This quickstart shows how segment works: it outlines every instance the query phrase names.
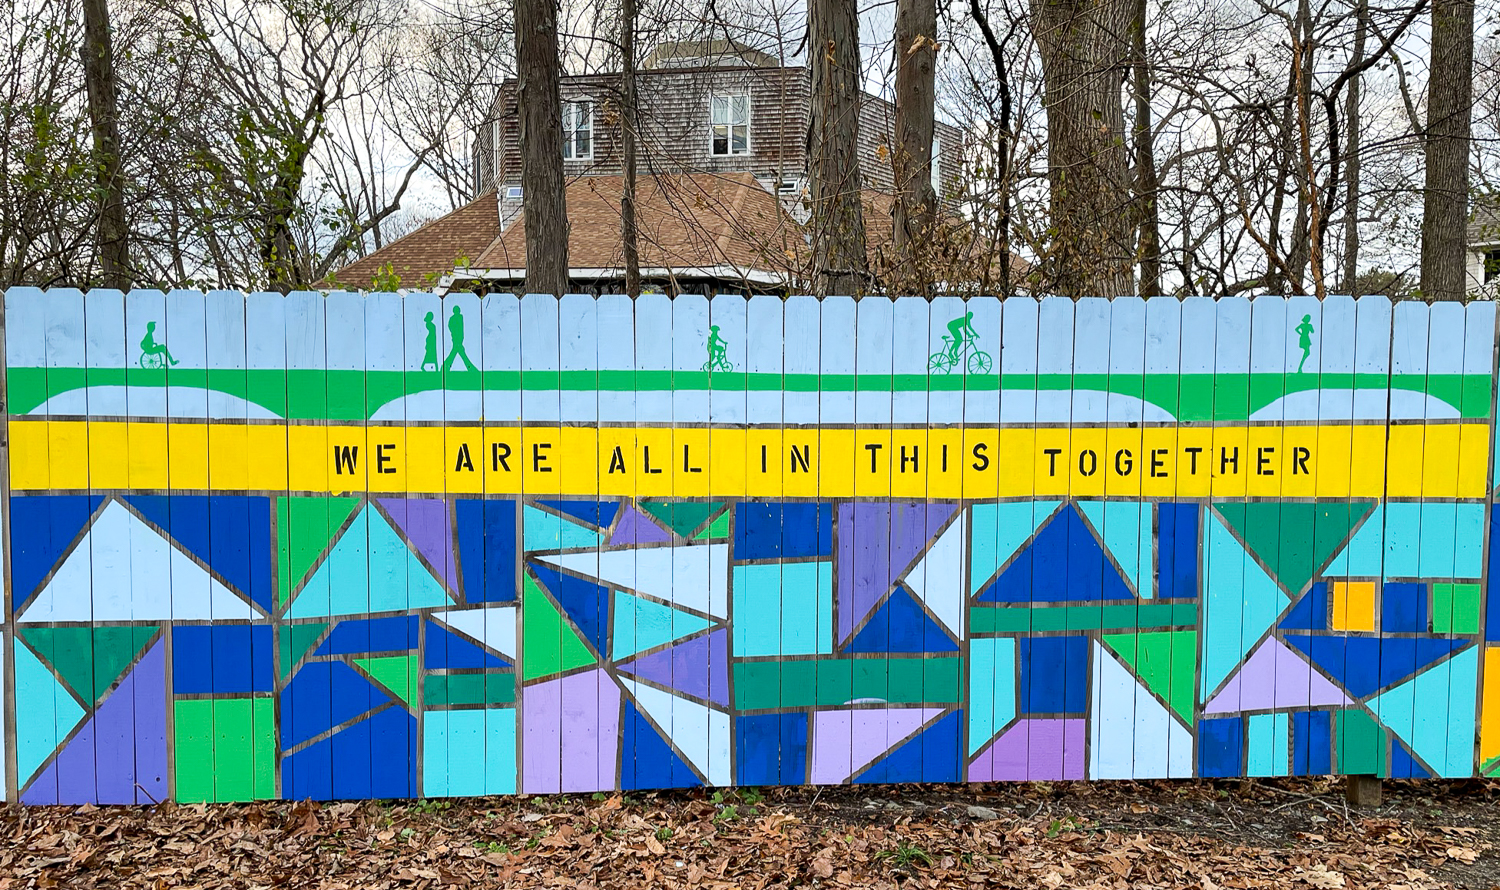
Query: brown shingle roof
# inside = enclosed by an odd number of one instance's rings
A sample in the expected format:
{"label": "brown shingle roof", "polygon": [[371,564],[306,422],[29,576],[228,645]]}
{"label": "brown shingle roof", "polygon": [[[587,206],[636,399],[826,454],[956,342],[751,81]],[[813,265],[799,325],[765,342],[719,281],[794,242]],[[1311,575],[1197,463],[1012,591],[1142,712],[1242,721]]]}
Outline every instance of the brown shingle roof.
{"label": "brown shingle roof", "polygon": [[[643,269],[687,269],[729,266],[767,271],[791,268],[801,241],[800,233],[775,200],[749,173],[723,174],[700,173],[641,177],[637,194],[640,264]],[[617,270],[624,267],[619,200],[623,192],[623,176],[587,176],[568,183],[566,197],[569,225],[569,266],[576,270]],[[526,267],[524,214],[470,265],[476,270],[522,270]]]}
{"label": "brown shingle roof", "polygon": [[460,208],[427,224],[360,259],[345,266],[332,275],[327,282],[361,288],[369,287],[373,278],[389,265],[405,287],[421,287],[437,277],[447,274],[457,265],[468,265],[498,238],[500,231],[498,206],[495,192],[487,192]]}

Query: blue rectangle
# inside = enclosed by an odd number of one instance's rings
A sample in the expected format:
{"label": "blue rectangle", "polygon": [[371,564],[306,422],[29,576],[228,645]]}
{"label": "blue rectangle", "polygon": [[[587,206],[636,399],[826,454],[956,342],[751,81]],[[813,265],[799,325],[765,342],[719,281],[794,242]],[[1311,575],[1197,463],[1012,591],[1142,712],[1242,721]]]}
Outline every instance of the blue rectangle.
{"label": "blue rectangle", "polygon": [[1314,776],[1332,774],[1331,714],[1325,711],[1293,712],[1293,775]]}
{"label": "blue rectangle", "polygon": [[1219,777],[1238,777],[1244,774],[1242,766],[1244,758],[1244,720],[1240,717],[1199,720],[1198,747],[1199,775],[1206,778]]}
{"label": "blue rectangle", "polygon": [[274,691],[273,646],[272,627],[261,625],[180,626],[173,628],[173,689],[176,694],[232,694]]}
{"label": "blue rectangle", "polygon": [[1086,711],[1089,674],[1089,638],[1081,636],[1023,638],[1019,640],[1021,714],[1081,714]]}

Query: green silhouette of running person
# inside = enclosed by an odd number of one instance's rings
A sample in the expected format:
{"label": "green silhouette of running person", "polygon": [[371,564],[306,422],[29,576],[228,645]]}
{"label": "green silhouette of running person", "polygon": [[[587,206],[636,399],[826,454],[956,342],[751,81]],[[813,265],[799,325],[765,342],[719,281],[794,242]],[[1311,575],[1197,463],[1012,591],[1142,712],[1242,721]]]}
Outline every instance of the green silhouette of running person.
{"label": "green silhouette of running person", "polygon": [[1303,373],[1303,367],[1310,356],[1312,346],[1311,335],[1316,331],[1310,321],[1310,315],[1304,315],[1301,323],[1294,329],[1299,335],[1299,347],[1302,351],[1302,357],[1296,373]]}
{"label": "green silhouette of running person", "polygon": [[164,343],[158,344],[155,339],[154,334],[156,322],[150,320],[146,327],[146,332],[140,343],[142,354],[139,361],[142,368],[161,368],[165,366],[163,359],[173,365],[180,363],[172,355]]}
{"label": "green silhouette of running person", "polygon": [[454,306],[448,325],[452,345],[444,363],[443,370],[448,371],[452,369],[455,359],[461,358],[468,372],[478,370],[468,357],[464,348],[464,323],[459,306]]}
{"label": "green silhouette of running person", "polygon": [[715,325],[710,327],[710,334],[706,346],[708,354],[708,361],[703,365],[702,370],[708,372],[717,371],[733,371],[733,365],[727,359],[727,342],[719,336],[720,327]]}
{"label": "green silhouette of running person", "polygon": [[419,370],[425,371],[430,363],[433,372],[439,370],[437,354],[437,331],[434,321],[434,316],[433,312],[427,312],[424,321],[426,332],[424,348],[424,356]]}

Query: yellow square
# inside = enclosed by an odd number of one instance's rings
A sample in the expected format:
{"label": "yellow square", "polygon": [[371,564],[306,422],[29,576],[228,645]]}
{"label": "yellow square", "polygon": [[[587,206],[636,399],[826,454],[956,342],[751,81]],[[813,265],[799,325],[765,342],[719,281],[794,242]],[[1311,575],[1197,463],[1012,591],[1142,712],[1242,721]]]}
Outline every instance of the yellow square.
{"label": "yellow square", "polygon": [[1336,581],[1331,583],[1332,593],[1332,614],[1329,629],[1345,631],[1375,631],[1375,598],[1376,584],[1372,581]]}

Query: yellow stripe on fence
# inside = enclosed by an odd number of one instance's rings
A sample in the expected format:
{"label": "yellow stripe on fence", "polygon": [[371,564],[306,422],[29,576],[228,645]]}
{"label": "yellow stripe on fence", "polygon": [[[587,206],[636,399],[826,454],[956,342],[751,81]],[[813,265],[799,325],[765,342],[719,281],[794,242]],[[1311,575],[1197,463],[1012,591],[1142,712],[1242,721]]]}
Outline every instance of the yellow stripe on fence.
{"label": "yellow stripe on fence", "polygon": [[835,428],[662,428],[535,426],[437,426],[13,420],[10,425],[12,488],[21,491],[118,490],[360,492],[438,494],[520,494],[533,491],[562,496],[982,499],[1079,496],[1327,498],[1362,497],[1484,498],[1490,433],[1485,423],[1263,426],[863,429]]}

